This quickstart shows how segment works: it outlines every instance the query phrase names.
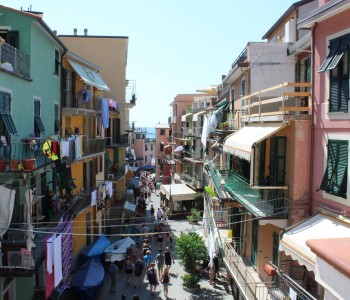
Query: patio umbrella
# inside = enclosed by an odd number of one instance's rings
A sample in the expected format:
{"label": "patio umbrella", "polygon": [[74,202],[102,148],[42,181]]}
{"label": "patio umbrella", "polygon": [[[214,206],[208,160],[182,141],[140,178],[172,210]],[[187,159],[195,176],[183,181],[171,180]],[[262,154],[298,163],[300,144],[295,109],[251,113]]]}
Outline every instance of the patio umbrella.
{"label": "patio umbrella", "polygon": [[213,85],[209,86],[196,90],[198,92],[204,93],[209,95],[214,96],[218,94],[217,87],[216,85]]}

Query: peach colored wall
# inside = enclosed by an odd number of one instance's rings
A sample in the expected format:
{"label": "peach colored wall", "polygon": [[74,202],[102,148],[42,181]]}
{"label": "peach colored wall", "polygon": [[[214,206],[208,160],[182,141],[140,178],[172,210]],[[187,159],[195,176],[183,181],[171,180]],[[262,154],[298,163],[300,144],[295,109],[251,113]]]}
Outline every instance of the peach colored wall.
{"label": "peach colored wall", "polygon": [[125,88],[126,72],[128,43],[128,37],[114,37],[70,36],[68,37],[60,36],[60,38],[69,49],[71,51],[88,60],[102,68],[102,69],[99,73],[102,78],[110,89],[110,92],[105,92],[106,97],[111,98],[120,102],[120,119],[121,133],[125,132]]}
{"label": "peach colored wall", "polygon": [[258,237],[258,241],[257,262],[257,266],[258,273],[262,280],[265,281],[266,279],[266,274],[264,271],[264,267],[266,263],[267,265],[269,261],[272,261],[273,243],[273,234],[274,232],[278,233],[282,230],[281,229],[271,224],[266,224],[268,225],[259,226]]}
{"label": "peach colored wall", "polygon": [[[319,206],[326,206],[331,209],[341,212],[341,211],[350,213],[350,207],[332,200],[325,199],[323,195],[323,191],[319,190],[326,167],[327,147],[327,136],[337,134],[338,138],[342,138],[347,140],[350,133],[350,120],[349,113],[337,114],[327,114],[328,110],[326,103],[329,97],[329,81],[327,80],[329,72],[318,73],[317,71],[324,60],[327,56],[328,52],[328,42],[327,37],[332,37],[339,32],[350,33],[350,27],[349,23],[350,15],[350,9],[332,17],[318,24],[315,30],[315,49],[314,80],[313,84],[314,88],[313,96],[314,108],[314,124],[315,128],[314,133],[313,173],[312,190],[312,201],[313,199],[312,213],[315,214]],[[334,116],[338,117],[336,120]]]}

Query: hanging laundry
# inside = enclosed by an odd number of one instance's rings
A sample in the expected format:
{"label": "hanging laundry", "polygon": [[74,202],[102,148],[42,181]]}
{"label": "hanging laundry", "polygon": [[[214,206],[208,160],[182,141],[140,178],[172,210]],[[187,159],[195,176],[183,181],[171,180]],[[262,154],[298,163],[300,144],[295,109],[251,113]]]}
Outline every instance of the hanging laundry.
{"label": "hanging laundry", "polygon": [[58,159],[58,156],[52,151],[51,142],[52,141],[48,140],[44,142],[42,149],[44,153],[46,156],[54,161]]}
{"label": "hanging laundry", "polygon": [[95,190],[91,192],[91,206],[93,206],[97,204],[97,191]]}
{"label": "hanging laundry", "polygon": [[105,129],[109,128],[109,108],[108,103],[109,105],[108,99],[104,98],[102,98],[101,103],[101,120],[102,124]]}
{"label": "hanging laundry", "polygon": [[12,218],[16,191],[14,190],[9,189],[3,186],[0,186],[0,193],[1,197],[0,206],[0,221],[1,225],[0,230],[0,238],[2,239],[4,234],[5,234],[10,224]]}

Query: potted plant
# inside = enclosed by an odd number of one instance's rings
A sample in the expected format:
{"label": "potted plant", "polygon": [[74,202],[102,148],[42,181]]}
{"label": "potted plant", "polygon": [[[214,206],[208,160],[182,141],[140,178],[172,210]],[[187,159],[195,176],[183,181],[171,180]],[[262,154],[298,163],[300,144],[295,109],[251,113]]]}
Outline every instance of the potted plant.
{"label": "potted plant", "polygon": [[181,277],[183,284],[184,289],[198,289],[199,287],[198,282],[199,284],[200,279],[196,272],[197,265],[200,265],[203,260],[207,259],[207,248],[202,237],[198,233],[194,231],[189,231],[191,232],[181,234],[179,238],[177,238],[176,245],[175,247],[177,256],[180,258],[180,265],[182,265],[188,274],[186,274]]}
{"label": "potted plant", "polygon": [[227,122],[223,122],[219,124],[219,126],[220,130],[228,130],[228,122],[226,121]]}
{"label": "potted plant", "polygon": [[13,157],[15,156],[12,156],[10,161],[9,163],[9,167],[11,171],[18,171],[19,169],[19,164],[20,164],[19,160],[17,160]]}
{"label": "potted plant", "polygon": [[198,222],[201,218],[200,212],[195,208],[192,208],[191,210],[191,214],[188,216],[187,217],[188,221],[192,224],[197,224]]}
{"label": "potted plant", "polygon": [[33,170],[35,167],[35,160],[36,162],[35,158],[26,158],[28,159],[24,159],[22,162],[24,170],[27,171]]}

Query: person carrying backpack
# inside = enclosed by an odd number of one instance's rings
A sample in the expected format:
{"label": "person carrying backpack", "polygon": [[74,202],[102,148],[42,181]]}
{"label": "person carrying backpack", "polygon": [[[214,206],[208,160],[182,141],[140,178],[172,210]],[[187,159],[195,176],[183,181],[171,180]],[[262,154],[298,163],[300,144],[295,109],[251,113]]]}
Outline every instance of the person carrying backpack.
{"label": "person carrying backpack", "polygon": [[135,290],[137,286],[137,283],[140,287],[141,285],[141,277],[143,270],[144,267],[143,262],[141,258],[138,258],[135,264],[134,272],[135,278],[136,276],[134,287]]}
{"label": "person carrying backpack", "polygon": [[153,262],[152,261],[151,266],[147,271],[147,278],[149,282],[150,286],[151,295],[154,295],[155,290],[157,285],[159,284],[157,270],[155,268],[155,263]]}

